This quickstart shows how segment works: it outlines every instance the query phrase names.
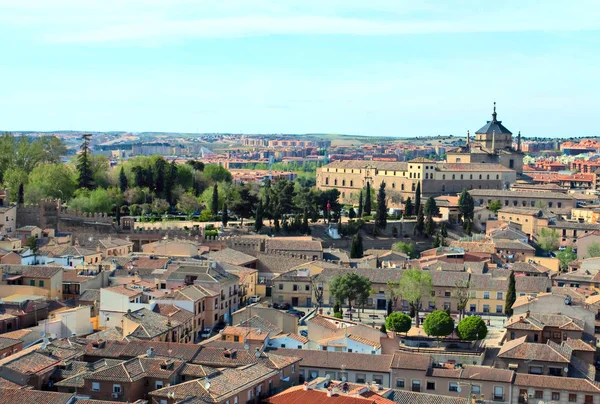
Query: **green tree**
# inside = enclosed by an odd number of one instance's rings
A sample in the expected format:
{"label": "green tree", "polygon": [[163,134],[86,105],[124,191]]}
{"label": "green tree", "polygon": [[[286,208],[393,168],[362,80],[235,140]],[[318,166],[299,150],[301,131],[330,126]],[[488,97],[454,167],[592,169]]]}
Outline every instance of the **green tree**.
{"label": "green tree", "polygon": [[472,225],[474,213],[474,199],[466,189],[463,189],[459,197],[458,206],[459,204],[459,209],[463,217],[463,228],[467,234],[471,234],[472,229]]}
{"label": "green tree", "polygon": [[352,241],[350,252],[350,258],[362,258],[363,256],[363,241],[360,232],[359,232],[353,236]]}
{"label": "green tree", "polygon": [[227,203],[223,203],[222,219],[221,219],[223,227],[226,227],[229,220],[228,214],[228,210]]}
{"label": "green tree", "polygon": [[[426,271],[422,271],[417,268],[412,268],[404,271],[399,282],[399,290],[402,297],[409,305],[414,312],[418,314],[422,307],[422,299],[431,296],[433,288],[431,275]],[[416,318],[416,327],[419,328],[419,320],[417,314]]]}
{"label": "green tree", "polygon": [[302,224],[302,229],[301,229],[303,234],[310,234],[311,231],[310,230],[308,219],[308,210],[309,209],[305,208],[303,213]]}
{"label": "green tree", "polygon": [[123,191],[123,193],[127,190],[128,186],[128,180],[124,170],[124,168],[125,167],[121,166],[119,174],[119,186],[122,193]]}
{"label": "green tree", "polygon": [[352,302],[364,300],[370,296],[372,291],[371,282],[368,278],[364,277],[352,272],[343,275],[334,277],[329,284],[330,295],[338,302],[342,303],[347,301],[349,309],[352,309]]}
{"label": "green tree", "polygon": [[504,310],[506,315],[510,317],[513,312],[512,307],[516,300],[516,283],[515,276],[512,271],[509,277],[509,283],[507,292],[505,300],[505,308]]}
{"label": "green tree", "polygon": [[363,215],[363,196],[362,189],[359,194],[359,198],[358,213],[358,218],[361,218]]}
{"label": "green tree", "polygon": [[440,232],[435,233],[435,237],[433,243],[433,247],[436,248],[444,246],[444,241],[442,236],[441,236]]}
{"label": "green tree", "polygon": [[377,199],[377,208],[375,216],[375,226],[379,229],[385,229],[387,226],[387,211],[386,198],[385,185],[386,187],[385,181],[382,181],[378,192]]}
{"label": "green tree", "polygon": [[164,199],[158,198],[154,198],[151,205],[152,207],[152,211],[160,215],[162,215],[168,211],[170,207],[169,203]]}
{"label": "green tree", "polygon": [[423,236],[425,229],[425,219],[423,214],[423,210],[422,205],[418,212],[417,217],[417,221],[415,225],[413,233],[416,235]]}
{"label": "green tree", "polygon": [[24,187],[23,183],[20,183],[18,191],[18,204],[20,205],[24,204]]}
{"label": "green tree", "polygon": [[553,251],[559,248],[559,235],[557,231],[553,229],[546,228],[542,228],[539,232],[537,238],[537,243],[541,249],[547,252]]}
{"label": "green tree", "polygon": [[263,226],[263,221],[262,212],[263,208],[262,205],[262,201],[259,201],[256,209],[255,216],[254,230],[258,233],[262,228]]}
{"label": "green tree", "polygon": [[438,338],[447,336],[451,334],[454,330],[454,321],[450,315],[446,311],[440,310],[436,310],[426,316],[423,324],[423,328],[426,334],[430,336],[433,336]]}
{"label": "green tree", "polygon": [[556,258],[558,258],[560,262],[560,269],[564,271],[568,269],[569,264],[573,261],[577,259],[577,255],[574,251],[572,247],[568,246],[570,247],[567,247],[563,250],[556,253]]}
{"label": "green tree", "polygon": [[394,312],[387,316],[385,321],[386,329],[399,333],[403,332],[406,333],[410,330],[411,326],[411,318],[407,315],[401,312]]}
{"label": "green tree", "polygon": [[211,212],[215,217],[218,213],[219,209],[219,202],[218,185],[215,183],[213,186],[212,196],[211,205]]}
{"label": "green tree", "polygon": [[488,204],[488,209],[496,213],[502,208],[502,204],[500,200],[496,200],[491,202]]}
{"label": "green tree", "polygon": [[76,175],[71,166],[66,164],[56,164],[42,163],[35,167],[30,173],[28,182],[24,188],[24,197],[26,202],[32,204],[37,204],[44,199],[55,199],[70,200],[77,186],[77,182]]}
{"label": "green tree", "polygon": [[596,242],[591,242],[587,249],[587,253],[588,257],[600,257],[600,243]]}
{"label": "green tree", "polygon": [[90,158],[90,150],[89,146],[91,134],[83,134],[82,137],[82,143],[80,147],[80,153],[78,157],[77,169],[78,173],[78,184],[79,188],[89,189],[93,188],[93,182],[91,165]]}
{"label": "green tree", "polygon": [[241,186],[233,204],[230,209],[241,219],[240,224],[243,225],[243,219],[252,217],[253,208],[257,205],[258,199],[255,195],[251,193],[249,188],[246,186]]}
{"label": "green tree", "polygon": [[411,243],[404,242],[400,241],[401,242],[394,243],[392,246],[392,250],[406,254],[411,259],[416,257],[415,254],[415,249],[413,244]]}
{"label": "green tree", "polygon": [[447,227],[446,222],[442,222],[442,223],[440,227],[440,231],[442,238],[447,238],[448,236]]}
{"label": "green tree", "polygon": [[159,197],[165,197],[165,190],[166,186],[165,181],[165,172],[167,164],[164,159],[161,157],[154,162],[154,188],[155,194]]}
{"label": "green tree", "polygon": [[207,178],[213,182],[232,182],[232,176],[230,172],[222,166],[215,164],[208,164],[204,166],[203,172],[207,177]]}
{"label": "green tree", "polygon": [[417,212],[422,208],[421,205],[421,185],[420,181],[418,182],[417,183],[415,193],[415,209]]}
{"label": "green tree", "polygon": [[188,217],[188,218],[192,216],[192,214],[200,209],[200,204],[197,199],[194,195],[190,193],[186,193],[181,196],[177,204],[177,208],[180,211],[185,213]]}
{"label": "green tree", "polygon": [[457,329],[457,333],[460,338],[468,341],[483,340],[487,335],[488,330],[486,325],[484,321],[481,317],[477,316],[470,316],[462,319],[458,324]]}
{"label": "green tree", "polygon": [[425,204],[424,213],[426,216],[435,216],[439,214],[439,209],[435,200],[433,197],[429,197],[426,202]]}
{"label": "green tree", "polygon": [[430,237],[435,233],[436,227],[435,223],[432,216],[428,214],[425,223],[425,234]]}
{"label": "green tree", "polygon": [[404,205],[404,215],[405,217],[409,217],[413,215],[413,208],[412,201],[410,197],[407,197],[407,198]]}
{"label": "green tree", "polygon": [[364,210],[364,215],[368,215],[367,216],[371,215],[371,211],[372,209],[371,205],[372,201],[371,192],[371,187],[369,182],[367,182],[367,184],[365,194],[365,198],[363,210]]}
{"label": "green tree", "polygon": [[351,220],[356,218],[356,213],[353,207],[351,207],[348,213],[349,220],[350,218]]}

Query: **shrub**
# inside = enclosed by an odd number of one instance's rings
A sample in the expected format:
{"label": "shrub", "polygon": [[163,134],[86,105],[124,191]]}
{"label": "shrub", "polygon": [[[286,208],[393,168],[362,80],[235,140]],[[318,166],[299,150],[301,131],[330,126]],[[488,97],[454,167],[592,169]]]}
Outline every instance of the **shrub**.
{"label": "shrub", "polygon": [[217,237],[218,235],[218,231],[216,230],[209,230],[205,231],[205,238],[212,237]]}
{"label": "shrub", "polygon": [[487,335],[488,330],[486,325],[484,321],[481,317],[477,316],[470,316],[462,319],[459,323],[457,327],[457,333],[461,339],[471,341],[480,340],[484,339]]}
{"label": "shrub", "polygon": [[343,317],[342,313],[338,312],[334,312],[334,316],[332,316],[339,319],[343,319]]}
{"label": "shrub", "polygon": [[394,312],[386,318],[385,324],[387,329],[397,332],[408,332],[411,327],[411,318],[407,315],[401,312]]}
{"label": "shrub", "polygon": [[215,228],[214,224],[208,224],[205,226],[205,230],[214,230]]}

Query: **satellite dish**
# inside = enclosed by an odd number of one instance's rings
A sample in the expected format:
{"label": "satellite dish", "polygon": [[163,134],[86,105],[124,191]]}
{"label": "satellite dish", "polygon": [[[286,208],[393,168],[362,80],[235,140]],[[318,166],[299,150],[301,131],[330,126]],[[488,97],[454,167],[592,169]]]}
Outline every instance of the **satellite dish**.
{"label": "satellite dish", "polygon": [[342,382],[346,382],[346,378],[344,375],[341,379]]}
{"label": "satellite dish", "polygon": [[250,348],[251,347],[247,344],[245,344],[244,347],[245,350],[249,350]]}
{"label": "satellite dish", "polygon": [[458,386],[456,391],[460,393],[462,390],[460,386],[459,387]]}
{"label": "satellite dish", "polygon": [[570,368],[566,367],[563,369],[565,373],[568,373],[569,369]]}
{"label": "satellite dish", "polygon": [[206,382],[204,386],[207,391],[210,389],[211,385],[209,382]]}
{"label": "satellite dish", "polygon": [[314,378],[316,378],[317,377],[317,373],[316,372],[312,372],[311,376]]}

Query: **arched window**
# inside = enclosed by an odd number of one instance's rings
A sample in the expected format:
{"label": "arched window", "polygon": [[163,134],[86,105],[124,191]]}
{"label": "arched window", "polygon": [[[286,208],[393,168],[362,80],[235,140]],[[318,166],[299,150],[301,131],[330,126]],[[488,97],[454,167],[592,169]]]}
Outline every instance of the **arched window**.
{"label": "arched window", "polygon": [[334,185],[338,186],[337,185],[337,179],[334,179]]}
{"label": "arched window", "polygon": [[342,186],[345,186],[345,180],[342,180]]}
{"label": "arched window", "polygon": [[488,181],[490,178],[489,173],[487,176]]}
{"label": "arched window", "polygon": [[328,176],[325,180],[325,184],[328,185],[329,184],[329,180]]}
{"label": "arched window", "polygon": [[404,191],[405,190],[405,186],[403,182],[401,185],[401,190]]}
{"label": "arched window", "polygon": [[445,192],[445,185],[442,185],[441,189],[442,193]]}
{"label": "arched window", "polygon": [[455,178],[455,174],[452,175],[452,180],[456,179]]}
{"label": "arched window", "polygon": [[444,173],[442,176],[443,181],[444,180],[446,179],[446,175]]}
{"label": "arched window", "polygon": [[460,179],[463,180],[463,176],[461,173]]}
{"label": "arched window", "polygon": [[353,182],[354,181],[350,180],[350,187],[353,187]]}
{"label": "arched window", "polygon": [[482,175],[480,173],[479,177],[480,181],[482,179]]}
{"label": "arched window", "polygon": [[395,183],[392,183],[392,188],[395,189],[396,185]]}
{"label": "arched window", "polygon": [[473,175],[471,173],[470,177],[471,181],[473,179]]}
{"label": "arched window", "polygon": [[412,187],[412,191],[415,191],[416,190],[416,186],[413,182]]}
{"label": "arched window", "polygon": [[499,179],[500,176],[498,175],[496,175],[496,179]]}

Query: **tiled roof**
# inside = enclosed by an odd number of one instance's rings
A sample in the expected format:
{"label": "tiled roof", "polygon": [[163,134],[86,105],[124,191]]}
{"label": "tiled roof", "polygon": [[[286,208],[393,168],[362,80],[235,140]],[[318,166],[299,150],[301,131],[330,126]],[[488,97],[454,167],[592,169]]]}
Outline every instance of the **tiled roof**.
{"label": "tiled roof", "polygon": [[524,336],[520,338],[506,342],[500,350],[497,356],[499,358],[511,360],[511,359],[532,360],[547,362],[562,363],[566,364],[570,363],[571,355],[563,350],[558,351],[556,347],[550,344],[530,343],[526,342],[527,337]]}
{"label": "tiled roof", "polygon": [[166,299],[172,300],[191,301],[197,301],[209,295],[204,289],[193,285],[191,285],[186,287],[172,292],[168,294],[161,298],[161,300]]}
{"label": "tiled roof", "polygon": [[53,256],[61,257],[68,256],[78,257],[81,256],[85,257],[86,256],[90,256],[99,254],[97,251],[91,250],[78,246],[69,245],[67,246],[59,246],[55,247],[50,251]]}
{"label": "tiled roof", "polygon": [[459,397],[454,397],[414,392],[402,390],[392,390],[390,394],[387,397],[395,403],[400,404],[468,404],[469,402],[467,398]]}
{"label": "tiled roof", "polygon": [[476,172],[510,172],[514,170],[512,170],[500,164],[486,163],[483,164],[479,163],[438,163],[437,168],[441,171],[453,171]]}
{"label": "tiled roof", "polygon": [[342,276],[349,273],[354,273],[367,278],[373,283],[386,284],[390,281],[398,281],[401,277],[404,270],[398,269],[385,269],[381,268],[377,269],[371,268],[351,268],[340,267],[336,268],[325,268],[318,276],[319,281],[328,282],[337,276]]}
{"label": "tiled roof", "polygon": [[218,348],[210,346],[203,346],[194,359],[192,363],[205,365],[213,367],[237,367],[255,363],[260,363],[269,368],[276,369],[280,369],[291,364],[299,361],[299,357],[285,356],[278,355],[278,352],[271,352],[267,353],[263,352],[257,357],[254,350],[250,350],[234,348],[229,349],[225,348]]}
{"label": "tiled roof", "polygon": [[12,404],[16,403],[25,404],[68,404],[73,398],[75,394],[67,393],[62,393],[47,391],[43,391],[28,389],[0,389],[0,404]]}
{"label": "tiled roof", "polygon": [[401,352],[396,352],[393,356],[391,367],[395,369],[422,370],[427,370],[431,363],[431,359],[430,355],[422,354],[405,353]]}
{"label": "tiled roof", "polygon": [[331,404],[393,404],[394,402],[380,396],[374,397],[365,397],[353,395],[347,395],[334,393],[330,398],[326,391],[312,389],[304,390],[304,386],[296,386],[285,390],[282,392],[263,401],[268,404],[303,404],[308,403]]}
{"label": "tiled roof", "polygon": [[278,334],[283,331],[277,327],[266,320],[262,318],[257,315],[255,315],[244,321],[238,324],[237,326],[242,327],[259,329],[266,333]]}
{"label": "tiled roof", "polygon": [[130,335],[138,338],[147,339],[151,339],[164,334],[165,333],[182,324],[178,321],[154,312],[146,308],[141,309],[133,312],[126,313],[123,317],[128,319],[140,325]]}
{"label": "tiled roof", "polygon": [[323,251],[322,245],[320,240],[314,240],[310,237],[276,237],[267,239],[265,248],[268,250],[300,251]]}
{"label": "tiled roof", "polygon": [[586,379],[569,377],[561,377],[518,373],[515,375],[514,386],[524,386],[532,388],[537,388],[573,391],[589,393],[600,394],[600,388]]}
{"label": "tiled roof", "polygon": [[491,189],[487,190],[479,189],[475,189],[467,191],[474,197],[494,197],[501,198],[505,197],[510,198],[526,198],[549,199],[558,199],[562,200],[567,199],[575,199],[571,196],[567,195],[563,193],[539,191],[540,192],[532,191],[521,191],[499,190],[495,190]]}
{"label": "tiled roof", "polygon": [[584,327],[584,322],[580,319],[572,318],[565,315],[557,314],[529,313],[528,316],[516,315],[512,316],[506,323],[505,328],[510,329],[533,330],[542,330],[546,327],[553,327],[566,330],[575,331],[583,331]]}
{"label": "tiled roof", "polygon": [[214,261],[228,263],[232,265],[243,265],[251,263],[256,262],[256,257],[250,255],[231,248],[227,248],[219,251],[213,251],[207,254],[206,257]]}
{"label": "tiled roof", "polygon": [[26,388],[26,386],[22,386],[18,384],[12,382],[6,379],[2,378],[0,378],[0,389],[21,389]]}
{"label": "tiled roof", "polygon": [[358,169],[367,167],[371,167],[376,168],[379,170],[406,171],[408,170],[408,162],[392,162],[376,161],[354,160],[336,160],[325,166],[322,168],[351,168]]}
{"label": "tiled roof", "polygon": [[522,273],[545,274],[551,270],[543,266],[536,263],[522,262],[517,262],[512,265],[512,270],[515,272]]}
{"label": "tiled roof", "polygon": [[94,341],[84,341],[87,343],[85,350],[86,356],[93,356],[111,358],[132,358],[146,354],[148,350],[152,349],[155,357],[163,357],[172,358],[184,361],[191,361],[202,347],[193,344],[173,343],[137,340],[116,342],[118,341],[109,341],[97,343],[94,347]]}
{"label": "tiled roof", "polygon": [[170,262],[170,258],[141,257],[131,262],[131,266],[136,269],[144,268],[147,269],[161,269],[166,268],[167,264]]}
{"label": "tiled roof", "polygon": [[23,341],[17,339],[7,338],[3,336],[0,336],[0,350],[3,350],[14,346],[23,343]]}
{"label": "tiled roof", "polygon": [[577,339],[569,338],[563,343],[568,346],[574,351],[579,351],[596,352],[596,348],[580,339]]}
{"label": "tiled roof", "polygon": [[44,278],[48,279],[52,277],[63,270],[61,267],[39,266],[15,265],[9,264],[0,264],[0,268],[3,274],[20,275],[27,277],[40,278]]}
{"label": "tiled roof", "polygon": [[54,365],[56,365],[61,362],[60,358],[47,355],[37,352],[31,352],[21,356],[17,355],[13,355],[15,359],[11,361],[9,356],[9,362],[4,364],[3,366],[14,371],[25,374],[25,373],[30,374],[36,373],[42,370],[45,370]]}
{"label": "tiled roof", "polygon": [[535,251],[535,248],[526,243],[519,240],[503,239],[494,239],[493,242],[496,249],[509,250],[516,250]]}
{"label": "tiled roof", "polygon": [[[197,397],[208,403],[217,403],[222,402],[236,391],[245,387],[255,386],[262,381],[279,374],[277,370],[268,368],[261,364],[257,363],[234,369],[225,369],[208,379],[198,379],[163,388],[150,393],[151,396],[158,397],[169,397],[172,393],[177,401],[190,397]],[[210,383],[207,390],[207,382]]]}
{"label": "tiled roof", "polygon": [[136,358],[92,373],[83,377],[86,379],[95,380],[114,381],[129,382],[139,380],[147,377],[151,378],[166,379],[170,379],[172,375],[178,372],[184,362],[161,358]]}
{"label": "tiled roof", "polygon": [[171,319],[182,324],[184,324],[190,321],[193,321],[194,315],[193,313],[189,311],[174,305],[162,304],[156,304],[154,308],[154,312]]}
{"label": "tiled roof", "polygon": [[458,284],[466,284],[469,280],[470,274],[466,272],[453,272],[433,269],[428,272],[431,274],[432,282],[433,286],[448,287],[454,287]]}
{"label": "tiled roof", "polygon": [[300,335],[293,333],[289,333],[287,334],[281,334],[274,336],[269,339],[273,340],[288,337],[297,341],[303,344],[309,343],[309,339]]}
{"label": "tiled roof", "polygon": [[552,285],[551,279],[543,276],[516,276],[515,281],[516,291],[519,292],[531,293],[550,292]]}
{"label": "tiled roof", "polygon": [[131,289],[128,285],[122,284],[118,285],[116,285],[111,287],[105,288],[103,289],[105,290],[123,295],[130,297],[130,298],[142,294],[142,291],[139,289]]}
{"label": "tiled roof", "polygon": [[303,358],[299,366],[306,368],[317,368],[340,369],[344,368],[348,370],[360,370],[376,372],[389,372],[394,355],[384,354],[377,355],[343,352],[323,351],[299,349],[281,349],[271,350],[279,355],[292,356]]}
{"label": "tiled roof", "polygon": [[93,301],[100,302],[100,290],[98,289],[86,289],[80,296],[78,299],[80,301]]}
{"label": "tiled roof", "polygon": [[180,375],[201,378],[205,377],[210,376],[218,372],[218,370],[208,366],[199,365],[195,364],[184,363],[184,364],[179,372]]}

